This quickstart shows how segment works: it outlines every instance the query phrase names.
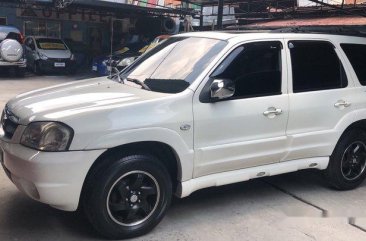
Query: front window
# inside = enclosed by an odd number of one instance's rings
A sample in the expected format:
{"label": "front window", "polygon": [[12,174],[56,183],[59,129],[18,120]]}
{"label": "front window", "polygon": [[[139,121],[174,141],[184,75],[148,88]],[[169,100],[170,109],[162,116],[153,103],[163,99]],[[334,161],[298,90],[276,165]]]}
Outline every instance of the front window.
{"label": "front window", "polygon": [[[136,80],[143,83],[152,91],[167,93],[178,93],[185,90],[199,75],[227,44],[225,41],[207,38],[185,37],[173,37],[162,43],[144,55],[124,71],[121,77],[127,80]],[[125,81],[126,84],[133,85],[130,81]]]}
{"label": "front window", "polygon": [[58,39],[51,39],[46,38],[42,39],[38,39],[36,40],[37,46],[39,49],[48,50],[67,50],[67,48],[63,41],[62,41]]}
{"label": "front window", "polygon": [[256,97],[274,95],[281,95],[282,73],[282,63],[281,58],[282,44],[278,41],[266,41],[264,42],[258,42],[248,43],[241,46],[232,51],[230,55],[221,63],[211,76],[214,79],[231,79],[235,84],[235,92],[232,98],[235,99]]}

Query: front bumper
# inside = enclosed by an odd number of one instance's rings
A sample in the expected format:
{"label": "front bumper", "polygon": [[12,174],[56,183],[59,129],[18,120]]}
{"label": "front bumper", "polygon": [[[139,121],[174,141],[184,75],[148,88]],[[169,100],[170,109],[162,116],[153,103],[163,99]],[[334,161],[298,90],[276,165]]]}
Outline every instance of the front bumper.
{"label": "front bumper", "polygon": [[[39,62],[40,67],[43,71],[50,72],[56,72],[63,73],[72,70],[73,66],[74,68],[76,62],[69,59],[52,59],[50,58],[46,60],[38,60]],[[59,67],[55,66],[58,65]]]}
{"label": "front bumper", "polygon": [[92,164],[105,150],[78,151],[60,152],[43,152],[31,149],[18,144],[7,142],[0,138],[0,152],[2,152],[2,165],[5,171],[11,180],[17,187],[21,191],[37,201],[48,204],[58,209],[69,211],[74,211],[77,209],[83,184],[86,176]]}

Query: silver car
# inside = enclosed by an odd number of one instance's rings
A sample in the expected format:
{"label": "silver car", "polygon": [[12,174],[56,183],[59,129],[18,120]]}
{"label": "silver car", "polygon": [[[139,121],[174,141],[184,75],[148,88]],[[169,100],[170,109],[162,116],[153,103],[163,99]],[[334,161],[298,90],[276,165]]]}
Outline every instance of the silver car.
{"label": "silver car", "polygon": [[45,37],[36,37],[32,36],[26,38],[25,42],[26,50],[26,55],[28,68],[32,69],[34,73],[38,74],[42,74],[48,72],[52,72],[67,73],[74,69],[73,68],[75,58],[68,47],[61,39]]}

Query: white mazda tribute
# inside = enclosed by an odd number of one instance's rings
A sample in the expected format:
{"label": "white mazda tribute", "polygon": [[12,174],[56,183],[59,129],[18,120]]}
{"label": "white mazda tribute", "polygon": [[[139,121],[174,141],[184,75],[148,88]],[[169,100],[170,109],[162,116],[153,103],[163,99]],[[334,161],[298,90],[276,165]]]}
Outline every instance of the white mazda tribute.
{"label": "white mazda tribute", "polygon": [[330,184],[337,189],[344,190],[355,188],[366,178],[366,38],[326,34],[282,33],[248,33],[200,32],[174,36],[139,58],[118,76],[93,79],[42,89],[19,95],[8,102],[2,115],[0,136],[1,162],[6,173],[19,190],[36,200],[62,210],[73,211],[81,207],[92,224],[102,235],[111,238],[124,238],[137,236],[146,233],[159,223],[168,209],[173,193],[182,198],[199,189],[239,182],[259,177],[275,175],[310,168],[322,170]]}

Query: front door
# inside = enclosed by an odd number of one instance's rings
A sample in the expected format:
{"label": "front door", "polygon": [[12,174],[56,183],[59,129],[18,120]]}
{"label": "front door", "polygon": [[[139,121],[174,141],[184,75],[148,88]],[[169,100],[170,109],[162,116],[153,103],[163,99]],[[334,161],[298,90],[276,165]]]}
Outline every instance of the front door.
{"label": "front door", "polygon": [[[286,144],[287,139],[285,134],[288,117],[288,105],[286,63],[282,41],[262,41],[243,44],[234,49],[216,69],[211,75],[202,92],[196,94],[193,102],[195,163],[194,177],[202,176],[215,173],[245,168],[279,162],[285,156]],[[229,79],[235,82],[235,95],[228,99],[215,102],[210,101],[205,90],[215,79]]]}

